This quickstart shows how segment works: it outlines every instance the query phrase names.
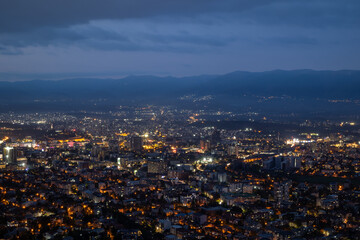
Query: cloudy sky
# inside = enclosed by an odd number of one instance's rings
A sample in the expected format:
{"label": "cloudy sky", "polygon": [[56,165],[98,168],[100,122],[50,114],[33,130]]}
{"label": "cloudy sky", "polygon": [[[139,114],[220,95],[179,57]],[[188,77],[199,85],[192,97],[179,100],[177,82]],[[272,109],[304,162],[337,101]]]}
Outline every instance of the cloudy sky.
{"label": "cloudy sky", "polygon": [[15,80],[37,78],[62,78],[76,76],[124,76],[130,74],[146,74],[182,76],[204,74],[220,74],[238,70],[259,71],[278,69],[360,69],[360,0],[159,0],[0,0],[0,80]]}

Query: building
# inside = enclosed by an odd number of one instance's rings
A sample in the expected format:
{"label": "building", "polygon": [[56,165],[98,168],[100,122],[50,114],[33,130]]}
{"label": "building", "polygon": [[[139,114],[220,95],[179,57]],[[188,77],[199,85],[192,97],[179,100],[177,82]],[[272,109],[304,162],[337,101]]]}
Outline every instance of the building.
{"label": "building", "polygon": [[234,156],[238,157],[239,155],[239,145],[237,144],[233,145],[229,145],[227,149],[227,154],[230,156]]}
{"label": "building", "polygon": [[143,148],[143,142],[141,137],[139,136],[133,136],[131,139],[131,144],[130,144],[132,152],[133,151],[141,151]]}
{"label": "building", "polygon": [[167,167],[167,165],[165,161],[157,159],[153,159],[148,161],[148,173],[161,174],[162,174],[166,173]]}
{"label": "building", "polygon": [[277,156],[279,157],[274,157],[263,161],[263,168],[267,170],[281,170],[283,171],[293,169],[297,169],[301,167],[301,158],[291,157]]}
{"label": "building", "polygon": [[275,203],[277,207],[281,207],[285,204],[289,202],[290,189],[291,185],[291,181],[286,181],[282,182],[278,182],[274,183],[274,197]]}
{"label": "building", "polygon": [[16,159],[17,161],[16,154],[16,150],[12,147],[5,147],[3,150],[3,161],[7,164],[16,164]]}
{"label": "building", "polygon": [[296,169],[302,168],[301,167],[301,158],[291,157],[290,156],[289,163],[289,168]]}
{"label": "building", "polygon": [[203,150],[205,152],[210,150],[211,148],[211,142],[208,140],[200,140],[200,146],[201,150]]}
{"label": "building", "polygon": [[123,170],[126,169],[127,161],[129,159],[122,157],[118,157],[117,160],[117,162],[119,169]]}
{"label": "building", "polygon": [[224,172],[219,173],[217,174],[217,178],[218,182],[223,183],[227,181],[227,174]]}

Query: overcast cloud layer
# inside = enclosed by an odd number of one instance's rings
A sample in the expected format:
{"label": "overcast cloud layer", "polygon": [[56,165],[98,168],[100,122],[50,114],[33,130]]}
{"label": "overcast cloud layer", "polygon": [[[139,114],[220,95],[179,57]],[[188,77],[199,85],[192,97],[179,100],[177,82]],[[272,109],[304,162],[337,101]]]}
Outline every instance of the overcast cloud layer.
{"label": "overcast cloud layer", "polygon": [[258,0],[184,0],[178,1],[158,0],[18,0],[1,0],[0,5],[0,80],[26,79],[41,76],[45,77],[60,75],[115,75],[140,74],[175,75],[216,74],[239,70],[260,71],[276,69],[297,69],[301,68],[324,69],[360,69],[360,1],[356,0],[280,0],[276,1]]}

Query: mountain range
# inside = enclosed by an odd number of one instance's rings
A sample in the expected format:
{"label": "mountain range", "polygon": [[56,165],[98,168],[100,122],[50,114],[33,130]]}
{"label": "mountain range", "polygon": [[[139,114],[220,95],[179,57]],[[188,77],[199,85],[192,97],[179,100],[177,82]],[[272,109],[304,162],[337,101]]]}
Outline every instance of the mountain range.
{"label": "mountain range", "polygon": [[[56,110],[61,106],[66,109],[76,105],[85,106],[95,102],[102,102],[103,106],[108,105],[127,104],[131,103],[136,104],[180,104],[187,99],[192,100],[197,97],[211,96],[212,101],[207,101],[208,105],[219,107],[239,106],[243,103],[251,102],[255,103],[280,101],[285,103],[303,101],[307,102],[318,101],[328,102],[330,101],[355,102],[360,99],[360,71],[351,70],[331,71],[299,70],[287,71],[276,70],[264,72],[253,72],[239,71],[221,75],[207,75],[183,77],[131,76],[119,79],[82,78],[58,80],[38,80],[15,82],[0,81],[0,110],[8,111],[26,108],[41,104]],[[193,96],[193,98],[181,98],[184,96]]]}

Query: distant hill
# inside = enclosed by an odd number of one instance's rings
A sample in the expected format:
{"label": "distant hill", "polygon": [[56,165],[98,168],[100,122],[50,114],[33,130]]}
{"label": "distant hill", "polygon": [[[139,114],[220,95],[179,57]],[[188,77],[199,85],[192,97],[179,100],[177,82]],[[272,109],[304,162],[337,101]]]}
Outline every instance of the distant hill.
{"label": "distant hill", "polygon": [[106,79],[84,78],[60,80],[54,81],[38,80],[19,82],[0,82],[0,99],[6,102],[9,101],[49,100],[57,100],[61,101],[68,100],[87,100],[103,98],[112,99],[138,99],[151,98],[159,96],[173,96],[174,93],[180,95],[189,91],[195,86],[213,78],[210,76],[190,77],[182,78],[166,77],[144,76],[130,76],[120,79]]}
{"label": "distant hill", "polygon": [[234,95],[243,94],[255,94],[263,96],[276,96],[285,95],[295,97],[326,98],[326,99],[343,98],[360,98],[360,71],[351,71],[347,70],[339,71],[326,71],[300,70],[288,71],[277,70],[265,72],[235,72],[224,75],[208,81],[208,85],[204,88],[204,92],[216,94]]}
{"label": "distant hill", "polygon": [[241,102],[247,102],[246,97],[263,96],[267,97],[272,96],[278,97],[285,96],[297,99],[360,99],[360,71],[345,70],[341,71],[326,71],[300,70],[288,71],[276,70],[265,72],[248,72],[240,71],[218,76],[208,75],[178,78],[174,77],[139,76],[130,76],[120,79],[109,79],[81,78],[52,81],[40,80],[17,82],[0,82],[0,111],[22,108],[27,108],[34,104],[42,103],[55,110],[62,105],[66,109],[72,108],[77,104],[83,106],[98,101],[105,101],[107,105],[123,103],[153,103],[174,104],[178,103],[181,96],[193,94],[197,96],[215,95],[213,102],[218,108],[241,98]]}

